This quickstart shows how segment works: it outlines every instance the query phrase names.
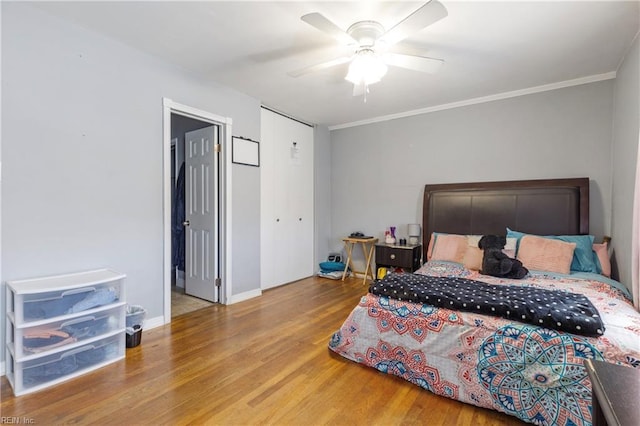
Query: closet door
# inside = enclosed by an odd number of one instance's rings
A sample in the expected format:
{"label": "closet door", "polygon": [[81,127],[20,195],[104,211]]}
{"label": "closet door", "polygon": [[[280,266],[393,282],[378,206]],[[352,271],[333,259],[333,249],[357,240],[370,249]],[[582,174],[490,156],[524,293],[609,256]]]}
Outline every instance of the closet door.
{"label": "closet door", "polygon": [[275,205],[275,218],[272,222],[275,228],[273,246],[273,252],[267,255],[276,257],[268,262],[276,267],[274,283],[273,281],[272,287],[293,281],[292,271],[294,267],[291,263],[291,254],[295,240],[292,231],[293,216],[291,212],[292,208],[290,196],[290,188],[294,178],[290,161],[289,142],[291,135],[291,120],[273,113],[272,119],[276,122],[273,142],[274,154],[273,186],[269,190]]}
{"label": "closet door", "polygon": [[313,275],[314,269],[313,260],[314,237],[313,194],[313,128],[292,120],[290,130],[295,147],[291,141],[289,146],[290,172],[288,189],[289,215],[289,232],[292,237],[291,245],[292,249],[290,253],[290,271],[289,282]]}
{"label": "closet door", "polygon": [[314,241],[313,236],[314,225],[313,212],[313,128],[270,111],[262,109],[261,150],[261,288],[269,288],[310,276],[314,273],[313,258]]}

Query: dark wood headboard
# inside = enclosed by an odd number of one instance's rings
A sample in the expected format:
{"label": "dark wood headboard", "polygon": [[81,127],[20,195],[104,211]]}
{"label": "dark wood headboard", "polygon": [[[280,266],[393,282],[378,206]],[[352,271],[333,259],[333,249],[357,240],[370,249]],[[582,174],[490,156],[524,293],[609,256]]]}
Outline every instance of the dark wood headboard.
{"label": "dark wood headboard", "polygon": [[425,185],[423,208],[423,247],[426,252],[432,232],[481,235],[486,234],[506,235],[506,227],[523,232],[541,235],[568,235],[589,233],[589,178],[570,178],[568,179],[553,179]]}

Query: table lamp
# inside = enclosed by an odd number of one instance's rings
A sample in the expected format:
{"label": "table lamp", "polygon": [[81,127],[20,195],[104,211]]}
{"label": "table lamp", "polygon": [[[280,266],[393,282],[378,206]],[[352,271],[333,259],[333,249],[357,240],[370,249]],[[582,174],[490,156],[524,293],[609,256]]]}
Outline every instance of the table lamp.
{"label": "table lamp", "polygon": [[412,245],[416,245],[419,243],[420,233],[420,225],[418,224],[408,224],[408,228],[409,244]]}

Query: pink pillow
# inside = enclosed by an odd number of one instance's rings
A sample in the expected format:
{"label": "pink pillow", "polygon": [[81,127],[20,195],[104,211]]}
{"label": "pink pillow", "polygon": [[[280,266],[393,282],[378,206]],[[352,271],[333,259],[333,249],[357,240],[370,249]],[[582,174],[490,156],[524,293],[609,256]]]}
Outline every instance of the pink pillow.
{"label": "pink pillow", "polygon": [[[466,269],[478,271],[482,268],[483,250],[477,247],[482,235],[470,235],[444,234],[438,233],[436,238],[436,233],[432,233],[427,250],[427,260],[441,260],[462,263]],[[503,252],[512,258],[516,257],[514,256],[517,238],[507,238],[507,242]]]}
{"label": "pink pillow", "polygon": [[436,237],[436,233],[432,233],[429,242],[427,252],[427,262],[429,259],[430,261],[432,256],[433,246],[434,246]]}
{"label": "pink pillow", "polygon": [[433,260],[451,261],[454,262],[462,263],[467,247],[467,237],[462,235],[448,234],[439,234],[433,248],[431,258]]}
{"label": "pink pillow", "polygon": [[483,254],[483,250],[475,246],[468,244],[462,262],[466,268],[470,270],[479,271],[482,267]]}
{"label": "pink pillow", "polygon": [[[478,247],[478,243],[483,235],[470,235],[444,234],[438,233],[436,238],[436,233],[432,233],[427,250],[427,260],[440,260],[461,263],[469,270],[479,271],[482,267],[483,250]],[[507,238],[507,242],[503,252],[513,259],[517,238]]]}
{"label": "pink pillow", "polygon": [[611,277],[611,265],[609,256],[608,251],[608,247],[607,243],[594,243],[592,247],[597,256],[601,266],[601,274],[607,277]]}
{"label": "pink pillow", "polygon": [[520,241],[518,250],[517,259],[521,261],[525,267],[531,270],[554,272],[564,274],[569,274],[576,243],[572,243],[529,235],[525,235]]}

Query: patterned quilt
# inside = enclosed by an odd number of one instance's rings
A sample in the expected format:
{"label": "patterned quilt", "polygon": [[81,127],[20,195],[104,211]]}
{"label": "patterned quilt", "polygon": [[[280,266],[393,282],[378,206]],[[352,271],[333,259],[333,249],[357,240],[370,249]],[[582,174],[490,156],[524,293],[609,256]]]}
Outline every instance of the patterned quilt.
{"label": "patterned quilt", "polygon": [[562,275],[533,273],[523,280],[512,280],[481,275],[454,263],[430,261],[417,272],[424,275],[467,278],[497,285],[515,285],[573,292],[586,296],[598,310],[606,328],[604,335],[597,337],[586,337],[497,317],[459,311],[369,294],[364,296],[329,342],[330,349],[348,359],[403,378],[431,392],[482,407],[504,412],[530,423],[541,425],[591,425],[591,385],[583,365],[583,359],[596,359],[640,369],[640,314],[633,308],[626,290],[621,284],[596,274]]}

